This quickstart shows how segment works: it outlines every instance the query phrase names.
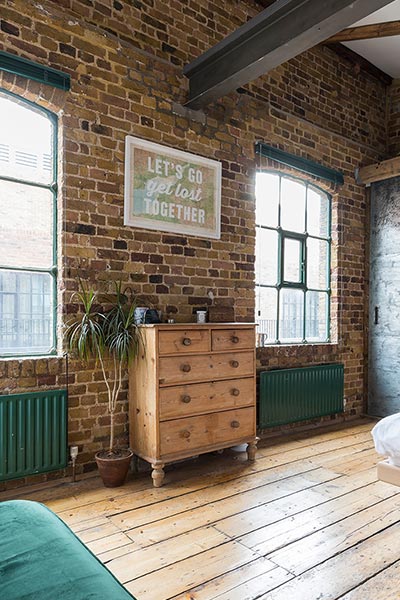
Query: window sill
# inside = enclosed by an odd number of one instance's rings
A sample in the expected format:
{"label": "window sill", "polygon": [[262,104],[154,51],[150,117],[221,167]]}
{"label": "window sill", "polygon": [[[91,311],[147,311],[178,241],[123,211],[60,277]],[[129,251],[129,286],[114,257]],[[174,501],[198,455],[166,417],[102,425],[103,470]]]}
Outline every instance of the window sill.
{"label": "window sill", "polygon": [[16,355],[4,356],[0,356],[0,361],[14,361],[37,360],[58,360],[64,358],[63,354],[53,353],[55,354],[37,355]]}
{"label": "window sill", "polygon": [[266,349],[271,348],[275,349],[282,348],[306,348],[321,347],[325,346],[329,348],[338,347],[340,342],[334,341],[331,342],[318,342],[296,343],[289,343],[269,344],[256,346],[256,349]]}

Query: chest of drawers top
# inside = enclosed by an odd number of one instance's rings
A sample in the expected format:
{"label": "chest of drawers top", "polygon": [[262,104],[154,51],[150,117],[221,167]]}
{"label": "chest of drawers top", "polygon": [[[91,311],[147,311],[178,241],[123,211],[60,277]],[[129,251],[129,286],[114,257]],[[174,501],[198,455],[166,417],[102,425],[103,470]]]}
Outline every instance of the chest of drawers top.
{"label": "chest of drawers top", "polygon": [[189,323],[187,324],[158,324],[141,326],[142,332],[146,338],[152,329],[158,338],[158,346],[154,349],[159,356],[167,355],[194,354],[217,352],[225,352],[230,350],[255,349],[255,341],[254,324],[246,323],[201,324]]}

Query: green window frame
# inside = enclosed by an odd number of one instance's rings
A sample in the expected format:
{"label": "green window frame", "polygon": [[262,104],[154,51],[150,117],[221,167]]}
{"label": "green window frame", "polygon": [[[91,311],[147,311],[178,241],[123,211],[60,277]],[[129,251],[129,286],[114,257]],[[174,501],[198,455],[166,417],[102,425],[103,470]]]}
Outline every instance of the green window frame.
{"label": "green window frame", "polygon": [[[258,325],[258,345],[326,343],[330,343],[331,255],[331,195],[311,182],[272,170],[257,172],[257,178],[268,175],[273,189],[270,196],[262,185],[256,185],[256,321]],[[304,189],[304,211],[300,204],[299,214],[303,213],[303,226],[299,224],[291,228],[285,227],[289,218],[284,224],[282,205],[290,206],[287,193],[282,191],[284,181],[297,183],[299,192]],[[271,208],[266,208],[260,203],[269,203]],[[320,216],[316,218],[315,206]],[[320,206],[316,205],[320,197]],[[294,212],[298,209],[293,204]],[[316,222],[319,228],[316,232]]]}
{"label": "green window frame", "polygon": [[[57,190],[57,159],[58,137],[58,119],[54,113],[4,89],[0,89],[0,96],[14,102],[35,113],[45,117],[50,121],[52,163],[50,182],[36,181],[27,177],[14,177],[0,173],[0,187],[2,182],[17,184],[27,189],[43,190],[49,193],[51,198],[51,213],[52,233],[51,264],[47,267],[37,267],[24,264],[17,265],[0,262],[0,274],[8,273],[23,274],[29,274],[24,285],[28,284],[29,290],[25,286],[24,293],[27,299],[30,291],[30,305],[31,311],[35,300],[35,293],[40,296],[40,291],[34,290],[35,286],[44,289],[42,274],[48,274],[50,283],[49,308],[48,312],[49,324],[45,328],[48,332],[48,345],[46,342],[46,351],[42,348],[20,349],[11,346],[8,350],[8,344],[2,341],[11,337],[17,340],[22,338],[29,343],[28,339],[37,339],[38,334],[33,331],[20,333],[24,328],[17,322],[12,324],[13,329],[7,330],[6,319],[3,319],[3,307],[2,300],[4,295],[11,296],[19,308],[20,278],[15,277],[16,286],[14,290],[3,290],[0,294],[0,357],[41,356],[48,356],[57,354],[57,341],[56,337],[57,325]],[[0,130],[0,144],[2,139]],[[16,315],[19,309],[15,308]],[[39,275],[36,279],[32,276]]]}

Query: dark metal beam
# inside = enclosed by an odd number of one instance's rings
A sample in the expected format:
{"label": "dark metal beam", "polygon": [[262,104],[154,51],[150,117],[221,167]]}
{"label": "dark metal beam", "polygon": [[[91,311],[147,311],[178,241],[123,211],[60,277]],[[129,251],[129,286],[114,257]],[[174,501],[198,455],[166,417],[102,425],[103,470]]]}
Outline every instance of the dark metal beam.
{"label": "dark metal beam", "polygon": [[184,74],[189,78],[190,88],[188,107],[198,109],[246,84],[279,65],[321,42],[348,26],[392,2],[392,0],[276,0],[273,4],[188,65],[184,69]]}
{"label": "dark metal beam", "polygon": [[266,8],[272,4],[276,0],[256,0],[256,3],[260,5],[264,8]]}

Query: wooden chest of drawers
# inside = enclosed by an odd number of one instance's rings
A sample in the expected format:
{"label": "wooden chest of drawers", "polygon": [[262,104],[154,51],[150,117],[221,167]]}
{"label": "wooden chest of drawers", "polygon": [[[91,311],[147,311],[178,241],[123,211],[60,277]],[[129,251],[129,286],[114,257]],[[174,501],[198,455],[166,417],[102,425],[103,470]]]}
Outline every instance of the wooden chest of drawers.
{"label": "wooden chest of drawers", "polygon": [[251,324],[162,324],[142,326],[143,347],[130,372],[129,390],[130,446],[136,455],[151,463],[154,487],[162,486],[165,463],[243,443],[248,443],[247,450],[249,460],[254,460],[256,447],[255,374],[255,326]]}

